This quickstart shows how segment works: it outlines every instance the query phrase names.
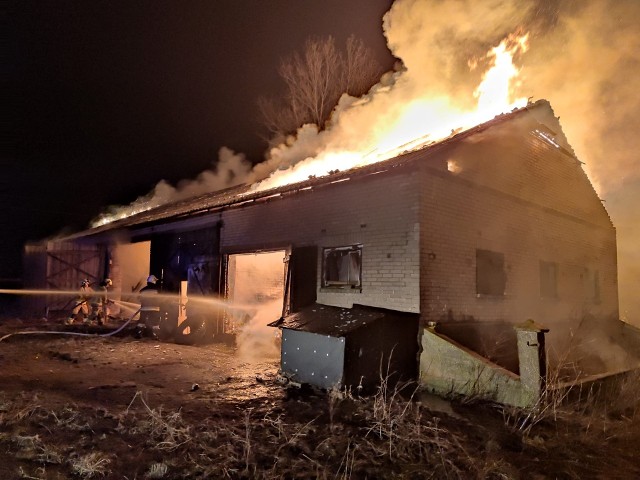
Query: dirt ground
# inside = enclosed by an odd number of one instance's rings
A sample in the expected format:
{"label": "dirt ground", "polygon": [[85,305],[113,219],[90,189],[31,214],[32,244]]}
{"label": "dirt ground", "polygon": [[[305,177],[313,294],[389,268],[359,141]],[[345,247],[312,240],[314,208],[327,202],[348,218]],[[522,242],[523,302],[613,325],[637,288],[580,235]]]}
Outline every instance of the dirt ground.
{"label": "dirt ground", "polygon": [[[242,360],[233,346],[220,344],[192,347],[135,338],[126,328],[120,335],[106,338],[53,335],[15,335],[0,342],[0,479],[135,478],[325,478],[330,479],[427,478],[487,478],[518,479],[567,478],[629,479],[640,478],[640,428],[639,387],[631,392],[632,402],[619,406],[594,400],[530,413],[477,402],[451,402],[427,396],[408,398],[385,388],[373,397],[361,399],[338,392],[322,392],[282,386],[277,380],[278,359]],[[0,320],[0,337],[11,332],[45,329],[79,331],[81,327],[8,319]]]}

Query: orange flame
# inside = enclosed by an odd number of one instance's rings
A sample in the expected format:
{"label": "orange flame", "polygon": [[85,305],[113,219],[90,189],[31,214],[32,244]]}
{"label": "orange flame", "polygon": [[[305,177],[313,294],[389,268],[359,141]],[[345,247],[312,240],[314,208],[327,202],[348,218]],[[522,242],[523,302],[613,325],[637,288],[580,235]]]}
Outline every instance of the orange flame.
{"label": "orange flame", "polygon": [[491,60],[491,66],[484,74],[473,95],[477,98],[477,106],[472,111],[463,111],[453,105],[452,99],[446,97],[426,98],[417,98],[400,107],[400,111],[384,119],[378,125],[384,124],[384,128],[370,133],[371,143],[364,145],[359,145],[357,150],[325,150],[316,156],[305,160],[286,170],[277,171],[254,187],[254,191],[260,191],[306,180],[311,176],[322,176],[336,170],[344,170],[381,161],[444,139],[458,132],[487,121],[502,113],[526,106],[527,98],[512,98],[519,71],[512,61],[516,53],[524,53],[527,49],[528,34],[520,36],[510,35],[485,55]]}

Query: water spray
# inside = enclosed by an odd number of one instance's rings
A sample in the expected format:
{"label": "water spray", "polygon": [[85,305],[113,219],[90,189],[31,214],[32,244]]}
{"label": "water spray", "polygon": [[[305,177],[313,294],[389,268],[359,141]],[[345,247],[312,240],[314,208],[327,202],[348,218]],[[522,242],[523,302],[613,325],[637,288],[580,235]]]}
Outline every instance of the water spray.
{"label": "water spray", "polygon": [[[10,333],[0,338],[1,342],[15,335],[64,335],[96,338],[113,336],[120,332],[135,319],[142,309],[139,302],[109,298],[109,301],[132,313],[124,324],[112,332],[101,334],[95,334],[76,332],[39,330],[35,331],[25,331]],[[159,293],[156,298],[161,301],[169,302],[179,305],[186,301],[197,308],[212,309],[220,308],[230,313],[235,311],[245,312],[254,310],[256,305],[248,304],[231,304],[223,299],[199,296],[188,297],[185,301],[178,293]],[[0,289],[0,294],[19,295],[68,296],[77,297],[81,293],[76,290],[24,289]],[[92,291],[85,294],[90,297],[105,294],[100,291]],[[126,292],[125,298],[137,297],[137,292]],[[108,292],[109,297],[123,293],[118,290],[113,290]]]}
{"label": "water spray", "polygon": [[[17,295],[50,295],[73,296],[78,296],[81,292],[78,290],[61,290],[39,289],[30,289],[26,290],[22,289],[0,289],[0,294]],[[87,292],[88,294],[99,293],[97,290],[92,292]]]}

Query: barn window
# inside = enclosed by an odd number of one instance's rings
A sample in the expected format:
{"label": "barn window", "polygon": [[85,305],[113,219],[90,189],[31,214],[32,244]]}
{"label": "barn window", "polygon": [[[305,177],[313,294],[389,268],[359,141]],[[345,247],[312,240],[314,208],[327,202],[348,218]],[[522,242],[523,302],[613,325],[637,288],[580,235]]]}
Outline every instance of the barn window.
{"label": "barn window", "polygon": [[554,262],[540,261],[540,296],[544,298],[557,298],[557,293],[558,264]]}
{"label": "barn window", "polygon": [[322,286],[328,288],[361,288],[362,258],[362,245],[355,245],[346,247],[323,248],[323,269]]}
{"label": "barn window", "polygon": [[504,295],[506,282],[506,275],[504,265],[504,254],[487,250],[476,249],[476,291],[478,295],[491,295],[500,296]]}

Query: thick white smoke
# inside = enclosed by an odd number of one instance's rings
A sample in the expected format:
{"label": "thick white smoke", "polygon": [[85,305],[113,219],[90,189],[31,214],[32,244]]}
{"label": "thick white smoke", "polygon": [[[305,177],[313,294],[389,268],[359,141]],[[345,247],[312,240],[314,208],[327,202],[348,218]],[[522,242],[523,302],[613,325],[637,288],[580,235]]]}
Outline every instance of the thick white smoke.
{"label": "thick white smoke", "polygon": [[127,206],[114,206],[100,216],[92,222],[94,227],[169,203],[192,197],[205,193],[219,190],[240,184],[245,183],[251,171],[252,165],[242,154],[238,154],[226,147],[221,147],[218,158],[210,170],[203,171],[193,180],[183,180],[175,187],[162,180],[148,193],[140,197]]}

